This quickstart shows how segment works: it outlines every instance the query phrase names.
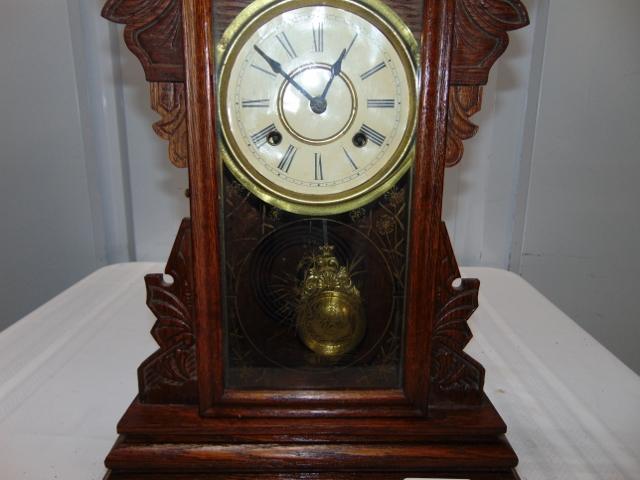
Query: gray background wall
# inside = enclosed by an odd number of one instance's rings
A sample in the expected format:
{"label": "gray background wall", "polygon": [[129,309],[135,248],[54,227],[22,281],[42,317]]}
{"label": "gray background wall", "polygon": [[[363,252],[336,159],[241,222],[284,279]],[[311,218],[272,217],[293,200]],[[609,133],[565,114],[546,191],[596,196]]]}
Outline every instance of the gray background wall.
{"label": "gray background wall", "polygon": [[[639,373],[640,359],[636,346],[640,339],[639,296],[633,294],[635,276],[640,273],[640,264],[633,247],[640,243],[640,195],[636,186],[640,177],[640,95],[635,88],[640,82],[639,30],[640,4],[635,0],[556,0],[525,0],[533,25],[511,35],[511,46],[494,69],[485,91],[483,110],[473,119],[482,126],[478,136],[467,142],[464,162],[446,172],[445,217],[461,264],[508,268],[522,275]],[[0,330],[102,264],[134,260],[165,261],[180,219],[189,212],[183,192],[187,184],[186,171],[173,168],[166,158],[166,143],[156,137],[149,126],[158,118],[149,108],[149,94],[140,65],[123,44],[120,28],[99,18],[101,0],[1,0],[0,13],[0,109],[3,113],[0,131],[0,210],[3,234],[0,238]]]}
{"label": "gray background wall", "polygon": [[532,143],[529,180],[523,179],[522,190],[528,190],[524,219],[520,260],[513,267],[601,342],[640,372],[640,302],[636,282],[640,273],[640,261],[637,251],[640,241],[640,86],[640,3],[636,0],[553,0],[550,4],[535,133]]}
{"label": "gray background wall", "polygon": [[92,208],[89,170],[85,160],[86,156],[69,17],[65,0],[3,0],[0,9],[0,123],[0,216],[1,220],[0,251],[0,328],[6,326],[75,281],[106,262],[103,245],[98,239],[101,235]]}

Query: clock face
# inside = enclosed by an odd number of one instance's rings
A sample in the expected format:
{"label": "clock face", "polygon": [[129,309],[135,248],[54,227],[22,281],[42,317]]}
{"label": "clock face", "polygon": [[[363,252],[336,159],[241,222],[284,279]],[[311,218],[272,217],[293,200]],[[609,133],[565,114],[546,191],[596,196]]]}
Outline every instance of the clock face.
{"label": "clock face", "polygon": [[226,163],[243,184],[262,199],[288,211],[310,214],[337,213],[355,208],[383,193],[409,167],[415,127],[416,78],[414,60],[415,43],[410,33],[400,32],[381,16],[360,2],[338,0],[318,5],[311,1],[278,2],[249,17],[227,41],[221,68],[219,100],[222,132],[227,144]]}

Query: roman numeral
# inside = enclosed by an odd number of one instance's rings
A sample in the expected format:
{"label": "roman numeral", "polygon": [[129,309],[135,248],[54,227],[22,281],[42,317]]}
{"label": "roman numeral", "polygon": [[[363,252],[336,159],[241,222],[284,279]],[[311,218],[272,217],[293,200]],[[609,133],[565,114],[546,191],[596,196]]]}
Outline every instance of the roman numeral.
{"label": "roman numeral", "polygon": [[318,23],[317,30],[315,26],[312,27],[313,29],[314,51],[317,53],[322,53],[324,50],[324,22]]}
{"label": "roman numeral", "polygon": [[290,144],[277,167],[277,168],[286,173],[288,173],[292,164],[294,159],[297,152],[297,149]]}
{"label": "roman numeral", "polygon": [[343,146],[343,150],[349,162],[354,169],[354,170],[358,170],[358,167],[353,159],[345,148]]}
{"label": "roman numeral", "polygon": [[364,73],[360,76],[362,80],[365,80],[386,67],[386,62],[382,62],[380,63]]}
{"label": "roman numeral", "polygon": [[275,78],[276,76],[276,74],[261,67],[257,65],[253,64],[251,64],[251,67],[265,74]]}
{"label": "roman numeral", "polygon": [[248,100],[242,101],[242,107],[245,108],[268,108],[270,104],[270,99],[261,99],[257,100]]}
{"label": "roman numeral", "polygon": [[369,99],[368,98],[367,103],[368,108],[395,108],[396,103],[394,99]]}
{"label": "roman numeral", "polygon": [[277,130],[274,124],[270,124],[270,125],[256,133],[251,136],[251,139],[257,148],[260,148],[267,143],[267,141],[269,134]]}
{"label": "roman numeral", "polygon": [[286,52],[291,59],[293,59],[297,57],[297,55],[293,47],[288,38],[284,32],[280,32],[282,33],[276,35],[276,37],[279,42]]}
{"label": "roman numeral", "polygon": [[345,56],[345,58],[347,57],[353,46],[358,36],[358,33],[356,33],[353,38],[350,44],[347,49]]}
{"label": "roman numeral", "polygon": [[320,153],[315,153],[315,179],[316,181],[320,180],[324,180],[323,171],[322,161],[322,157]]}
{"label": "roman numeral", "polygon": [[375,144],[381,147],[385,143],[386,137],[372,128],[365,124],[364,123],[360,130],[365,134],[367,138]]}

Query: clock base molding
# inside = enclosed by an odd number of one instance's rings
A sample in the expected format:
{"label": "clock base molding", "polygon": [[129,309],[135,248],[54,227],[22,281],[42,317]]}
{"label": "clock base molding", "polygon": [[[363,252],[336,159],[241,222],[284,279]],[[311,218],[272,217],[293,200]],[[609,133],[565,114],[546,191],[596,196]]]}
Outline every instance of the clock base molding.
{"label": "clock base molding", "polygon": [[470,409],[437,409],[430,418],[283,418],[277,419],[200,417],[197,406],[141,404],[136,398],[118,425],[119,438],[104,463],[111,471],[104,480],[153,480],[290,479],[345,480],[349,479],[400,480],[407,478],[444,478],[478,480],[497,480],[518,479],[514,469],[519,460],[505,437],[506,426],[490,402],[484,397],[482,406]]}
{"label": "clock base molding", "polygon": [[515,471],[497,472],[482,472],[452,471],[448,472],[436,471],[425,472],[421,471],[386,472],[366,471],[361,472],[315,472],[295,473],[291,472],[275,473],[190,473],[168,474],[152,474],[127,472],[121,473],[110,473],[102,480],[446,480],[521,480]]}

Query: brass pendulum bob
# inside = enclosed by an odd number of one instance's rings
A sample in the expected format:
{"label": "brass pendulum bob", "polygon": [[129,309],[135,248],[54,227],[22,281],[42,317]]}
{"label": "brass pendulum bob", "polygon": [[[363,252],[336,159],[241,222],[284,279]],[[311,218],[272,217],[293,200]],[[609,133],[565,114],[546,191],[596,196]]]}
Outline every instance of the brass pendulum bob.
{"label": "brass pendulum bob", "polygon": [[301,286],[301,291],[297,314],[297,326],[298,334],[305,345],[319,356],[336,358],[350,352],[361,342],[367,327],[360,293],[353,283],[348,269],[340,264],[334,253],[334,247],[326,244],[311,257],[311,264],[305,273]]}

